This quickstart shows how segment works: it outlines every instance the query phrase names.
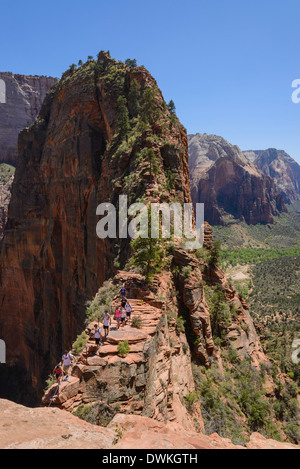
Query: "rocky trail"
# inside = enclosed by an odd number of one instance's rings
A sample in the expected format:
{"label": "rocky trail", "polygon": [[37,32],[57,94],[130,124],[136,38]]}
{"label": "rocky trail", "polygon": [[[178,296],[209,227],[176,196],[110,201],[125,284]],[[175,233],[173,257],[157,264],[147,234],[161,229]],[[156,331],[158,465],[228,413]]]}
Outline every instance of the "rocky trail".
{"label": "rocky trail", "polygon": [[[84,390],[85,378],[91,373],[96,374],[101,373],[104,378],[105,371],[112,367],[117,363],[122,366],[127,366],[139,364],[145,360],[144,353],[151,338],[155,335],[162,311],[158,308],[150,305],[142,300],[134,299],[127,299],[132,307],[131,323],[133,318],[140,318],[140,330],[127,323],[123,326],[118,327],[118,323],[113,317],[116,306],[119,305],[119,299],[115,298],[111,305],[111,313],[112,322],[108,336],[104,337],[103,327],[101,330],[102,340],[102,345],[96,346],[94,338],[94,330],[95,320],[86,327],[89,338],[83,350],[78,356],[74,356],[74,359],[68,380],[61,383],[59,387],[55,384],[47,391],[43,398],[43,404],[47,404],[50,406],[58,406],[67,410],[74,410],[82,403],[87,403],[94,399],[92,396],[87,396],[89,390]],[[122,357],[118,351],[119,342],[127,341],[130,348],[129,353]]]}

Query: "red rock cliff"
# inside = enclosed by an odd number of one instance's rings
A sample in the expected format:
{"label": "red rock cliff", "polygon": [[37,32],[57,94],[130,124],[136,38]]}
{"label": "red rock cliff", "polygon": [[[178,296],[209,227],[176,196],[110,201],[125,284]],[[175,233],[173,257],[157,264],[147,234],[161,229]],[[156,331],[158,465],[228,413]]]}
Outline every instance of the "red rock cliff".
{"label": "red rock cliff", "polygon": [[[150,196],[160,191],[147,175],[138,181],[135,175],[129,185],[128,179],[136,170],[142,148],[153,148],[159,161],[161,176],[166,180],[165,172],[172,173],[173,187],[164,196],[170,198],[174,193],[181,202],[190,202],[187,139],[186,131],[168,109],[154,80],[143,67],[131,69],[123,64],[112,60],[107,54],[100,53],[98,62],[89,62],[76,71],[67,71],[53,93],[48,94],[35,124],[21,133],[19,140],[19,156],[6,229],[1,252],[0,283],[0,334],[7,343],[8,365],[0,370],[1,396],[33,404],[41,393],[45,378],[65,347],[69,347],[83,327],[86,300],[91,299],[105,279],[114,272],[113,263],[117,254],[125,261],[129,255],[127,239],[121,245],[121,252],[117,251],[115,240],[110,243],[96,237],[96,206],[105,200],[117,203],[119,193],[129,193],[132,202],[138,196]],[[126,141],[121,142],[118,130],[120,125],[118,101],[119,96],[128,96],[134,78],[139,84],[138,97],[144,110],[151,109],[145,103],[148,88],[153,114],[149,118],[151,125],[140,118],[131,116],[131,129]],[[159,119],[154,116],[158,111]]]}

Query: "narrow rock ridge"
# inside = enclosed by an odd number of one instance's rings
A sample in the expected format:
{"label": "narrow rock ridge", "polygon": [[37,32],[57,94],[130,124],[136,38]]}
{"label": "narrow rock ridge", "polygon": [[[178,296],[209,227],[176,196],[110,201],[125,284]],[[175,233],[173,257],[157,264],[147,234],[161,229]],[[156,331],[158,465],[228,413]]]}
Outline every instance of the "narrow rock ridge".
{"label": "narrow rock ridge", "polygon": [[[77,70],[66,72],[56,87],[47,95],[38,118],[32,126],[22,131],[19,138],[19,154],[8,219],[1,250],[0,285],[0,336],[5,339],[8,353],[6,371],[0,369],[1,395],[28,404],[28,399],[35,404],[40,400],[44,380],[63,349],[69,347],[83,327],[85,316],[86,302],[94,296],[104,281],[117,273],[114,264],[117,257],[122,266],[128,261],[129,239],[102,240],[97,237],[96,228],[99,218],[96,214],[96,207],[103,202],[110,202],[118,209],[119,194],[129,195],[129,204],[139,199],[168,202],[175,198],[181,203],[191,202],[186,131],[175,116],[170,112],[154,79],[144,67],[129,67],[110,58],[109,54],[101,52],[97,62],[88,62]],[[139,88],[137,102],[141,109],[139,117],[130,117],[130,128],[127,140],[120,135],[119,98],[128,100],[133,81]],[[149,149],[153,150],[159,165],[160,185],[150,176],[141,174],[143,162],[140,154]],[[152,105],[146,105],[147,93]],[[159,118],[154,119],[154,113],[159,113]]]}
{"label": "narrow rock ridge", "polygon": [[[71,377],[58,388],[55,383],[43,397],[43,405],[49,404],[73,412],[83,404],[112,406],[110,410],[113,416],[115,408],[124,413],[145,416],[164,423],[176,421],[189,430],[205,431],[200,410],[196,408],[192,418],[186,411],[185,396],[195,390],[191,366],[191,359],[185,333],[177,331],[175,318],[169,321],[166,312],[167,303],[158,300],[170,279],[165,276],[156,280],[158,287],[150,289],[141,275],[121,271],[112,281],[116,284],[124,284],[128,292],[129,301],[133,307],[132,318],[140,318],[141,328],[137,329],[128,325],[117,329],[117,322],[113,321],[109,336],[104,341],[103,345],[98,348],[93,339],[94,322],[88,325],[85,331],[89,339],[82,353],[76,357],[76,362],[72,369]],[[118,354],[118,344],[126,339],[131,350],[124,358]],[[119,303],[119,297],[116,297],[111,305],[112,312]]]}

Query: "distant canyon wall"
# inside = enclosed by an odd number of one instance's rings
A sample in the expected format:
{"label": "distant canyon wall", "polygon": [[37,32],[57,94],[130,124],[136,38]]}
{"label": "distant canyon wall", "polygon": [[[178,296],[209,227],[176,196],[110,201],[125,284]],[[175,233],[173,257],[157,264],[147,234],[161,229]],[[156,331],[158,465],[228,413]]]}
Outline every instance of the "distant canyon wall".
{"label": "distant canyon wall", "polygon": [[4,162],[16,166],[18,152],[17,148],[18,136],[19,132],[33,123],[39,112],[43,101],[47,92],[58,80],[57,78],[42,76],[28,76],[15,74],[8,72],[0,72],[0,163]]}

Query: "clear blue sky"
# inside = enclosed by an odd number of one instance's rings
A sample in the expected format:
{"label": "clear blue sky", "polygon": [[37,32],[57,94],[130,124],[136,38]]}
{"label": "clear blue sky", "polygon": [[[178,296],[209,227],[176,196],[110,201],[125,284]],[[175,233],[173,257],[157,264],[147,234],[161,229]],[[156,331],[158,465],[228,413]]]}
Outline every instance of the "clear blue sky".
{"label": "clear blue sky", "polygon": [[101,50],[110,50],[112,56],[117,59],[136,58],[139,65],[145,65],[156,79],[167,101],[173,99],[177,108],[177,114],[189,133],[204,132],[224,136],[230,143],[239,145],[242,150],[274,147],[285,150],[300,162],[300,105],[291,103],[292,81],[300,77],[300,15],[299,0],[205,0],[104,0],[71,0],[50,1],[23,0],[0,3],[0,38],[1,42],[0,71],[11,71],[15,73],[60,76],[71,63],[86,59],[88,55],[95,55]]}

